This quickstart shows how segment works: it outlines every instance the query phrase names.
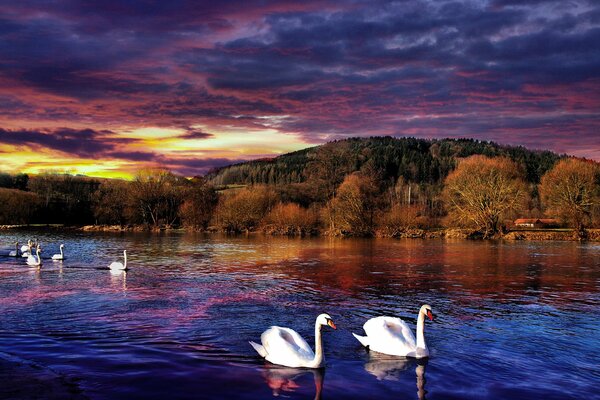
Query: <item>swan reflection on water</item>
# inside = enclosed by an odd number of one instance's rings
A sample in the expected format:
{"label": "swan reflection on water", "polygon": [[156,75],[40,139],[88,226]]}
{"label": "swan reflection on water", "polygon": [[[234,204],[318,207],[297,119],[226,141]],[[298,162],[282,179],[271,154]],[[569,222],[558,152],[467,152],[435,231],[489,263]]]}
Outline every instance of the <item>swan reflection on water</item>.
{"label": "swan reflection on water", "polygon": [[116,287],[120,285],[123,290],[127,290],[127,271],[123,270],[110,270],[111,281],[112,285]]}
{"label": "swan reflection on water", "polygon": [[322,392],[325,372],[324,369],[309,369],[291,368],[268,365],[266,365],[262,371],[262,375],[271,390],[274,397],[277,397],[288,392],[294,392],[303,386],[297,382],[301,377],[312,374],[313,376],[315,389],[315,400],[320,400]]}
{"label": "swan reflection on water", "polygon": [[369,361],[365,363],[364,367],[366,371],[377,378],[377,380],[386,381],[400,381],[401,376],[411,367],[415,365],[417,393],[419,400],[426,400],[426,394],[425,385],[426,381],[425,374],[428,359],[417,359],[397,357],[371,352],[369,354]]}

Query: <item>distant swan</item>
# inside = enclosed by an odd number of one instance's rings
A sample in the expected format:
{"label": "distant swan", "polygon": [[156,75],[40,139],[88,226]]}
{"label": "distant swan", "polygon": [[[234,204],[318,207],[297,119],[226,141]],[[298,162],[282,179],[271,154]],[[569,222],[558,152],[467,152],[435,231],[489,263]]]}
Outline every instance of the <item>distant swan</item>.
{"label": "distant swan", "polygon": [[9,257],[18,257],[20,252],[19,251],[19,244],[18,242],[19,241],[15,242],[15,250],[9,252]]}
{"label": "distant swan", "polygon": [[261,345],[254,342],[250,342],[253,348],[264,358],[271,363],[291,367],[321,368],[323,360],[323,354],[321,332],[321,327],[327,325],[335,329],[337,328],[328,314],[320,314],[317,318],[315,324],[315,353],[307,343],[298,333],[291,329],[275,326],[271,327],[261,334]]}
{"label": "distant swan", "polygon": [[27,259],[27,264],[33,266],[41,266],[42,264],[41,258],[40,255],[41,250],[39,246],[38,246],[36,250],[36,255],[29,255]]}
{"label": "distant swan", "polygon": [[424,333],[424,321],[426,316],[433,320],[432,308],[428,305],[423,305],[420,309],[417,322],[417,336],[416,340],[409,326],[399,318],[381,316],[368,320],[363,327],[368,336],[360,336],[353,333],[354,337],[364,346],[375,352],[391,355],[420,358],[429,357],[429,350],[425,342]]}
{"label": "distant swan", "polygon": [[109,269],[113,270],[114,271],[123,271],[127,270],[127,257],[126,250],[123,251],[124,263],[118,262],[114,262],[109,265]]}
{"label": "distant swan", "polygon": [[31,239],[30,241],[29,239],[27,244],[22,246],[21,249],[21,253],[24,253],[31,250],[32,244]]}
{"label": "distant swan", "polygon": [[33,254],[32,249],[33,244],[30,239],[29,241],[28,239],[28,244],[21,247],[21,255],[23,258],[27,258]]}
{"label": "distant swan", "polygon": [[64,244],[60,244],[60,254],[55,254],[52,256],[52,260],[57,261],[65,260],[64,259],[64,254],[63,250],[64,248]]}

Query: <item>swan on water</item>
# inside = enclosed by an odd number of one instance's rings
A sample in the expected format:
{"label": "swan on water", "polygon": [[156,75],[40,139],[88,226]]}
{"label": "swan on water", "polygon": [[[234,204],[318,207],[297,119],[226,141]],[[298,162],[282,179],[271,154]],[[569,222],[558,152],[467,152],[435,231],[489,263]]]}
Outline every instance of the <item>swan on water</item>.
{"label": "swan on water", "polygon": [[22,246],[21,247],[21,253],[24,253],[31,250],[32,244],[31,240],[28,240],[27,244]]}
{"label": "swan on water", "polygon": [[27,259],[27,264],[33,266],[41,266],[42,264],[40,253],[41,252],[41,248],[38,246],[37,245],[36,254],[37,255],[29,255]]}
{"label": "swan on water", "polygon": [[260,356],[272,363],[289,367],[321,368],[323,361],[323,353],[321,331],[321,326],[329,326],[336,330],[336,327],[331,317],[327,314],[320,314],[317,318],[315,324],[315,353],[310,347],[304,339],[296,332],[289,328],[273,326],[262,333],[261,338],[261,345],[251,341],[250,343]]}
{"label": "swan on water", "polygon": [[116,261],[114,262],[109,265],[109,269],[115,271],[123,271],[127,270],[127,257],[126,250],[123,251],[124,263],[118,262]]}
{"label": "swan on water", "polygon": [[59,249],[60,247],[60,254],[55,254],[52,256],[52,260],[57,261],[64,260],[64,253],[63,248],[64,250],[64,244],[60,244]]}
{"label": "swan on water", "polygon": [[425,315],[432,320],[434,319],[431,306],[427,305],[423,305],[419,311],[417,322],[417,339],[407,324],[399,318],[383,316],[370,319],[362,326],[368,336],[360,336],[353,333],[354,337],[364,346],[375,352],[391,355],[420,358],[429,357],[429,350],[426,344],[424,334],[424,327]]}
{"label": "swan on water", "polygon": [[15,250],[9,252],[9,257],[19,257],[20,254],[19,249],[19,245],[18,241],[16,242],[15,243]]}
{"label": "swan on water", "polygon": [[21,247],[21,255],[23,258],[27,258],[31,255],[33,254],[32,248],[33,246],[33,244],[31,240],[28,240],[28,244]]}

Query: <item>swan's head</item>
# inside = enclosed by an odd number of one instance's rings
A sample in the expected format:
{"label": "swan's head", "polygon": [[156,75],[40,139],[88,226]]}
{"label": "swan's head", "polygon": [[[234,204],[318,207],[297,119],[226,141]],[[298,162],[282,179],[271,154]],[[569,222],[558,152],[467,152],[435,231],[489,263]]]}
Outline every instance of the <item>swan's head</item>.
{"label": "swan's head", "polygon": [[431,320],[433,321],[434,319],[434,315],[433,315],[431,306],[427,304],[426,304],[421,307],[420,312],[421,313],[425,316],[426,316]]}
{"label": "swan's head", "polygon": [[59,248],[63,249],[64,248],[64,244],[60,244]]}
{"label": "swan's head", "polygon": [[328,314],[324,313],[320,314],[317,318],[317,324],[321,326],[330,326],[331,328],[336,329],[336,325],[334,323],[332,319]]}

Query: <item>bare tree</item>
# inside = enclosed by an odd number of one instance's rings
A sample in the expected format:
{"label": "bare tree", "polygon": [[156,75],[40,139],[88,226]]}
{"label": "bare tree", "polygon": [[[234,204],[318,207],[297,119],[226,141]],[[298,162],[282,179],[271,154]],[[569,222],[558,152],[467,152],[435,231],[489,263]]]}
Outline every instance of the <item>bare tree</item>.
{"label": "bare tree", "polygon": [[331,200],[326,208],[330,221],[330,228],[349,234],[363,236],[372,234],[374,229],[374,218],[376,207],[376,198],[377,188],[372,178],[364,176],[360,174],[353,174],[347,176],[339,187],[335,197]]}
{"label": "bare tree", "polygon": [[183,199],[184,188],[187,183],[185,178],[176,176],[169,171],[164,169],[147,169],[139,172],[135,177],[131,184],[131,194],[134,204],[140,213],[143,221],[156,227],[161,225],[170,226],[176,223],[179,216],[179,209]]}
{"label": "bare tree", "polygon": [[218,202],[218,195],[212,185],[208,184],[203,178],[195,177],[190,182],[190,184],[185,193],[185,199],[182,204],[179,211],[182,220],[185,226],[196,230],[201,229],[206,229],[211,219],[216,206]]}
{"label": "bare tree", "polygon": [[499,231],[499,221],[512,211],[519,210],[528,196],[527,187],[524,180],[524,173],[522,167],[510,159],[503,157],[490,158],[476,154],[461,161],[455,171],[449,174],[445,181],[443,196],[450,215],[458,221],[468,222],[481,230],[486,238],[490,237]]}
{"label": "bare tree", "polygon": [[600,164],[591,161],[573,158],[568,158],[560,161],[542,177],[539,189],[541,200],[546,209],[546,213],[557,216],[569,222],[577,231],[580,235],[584,235],[585,224],[589,222],[593,208],[599,204],[600,194]]}

